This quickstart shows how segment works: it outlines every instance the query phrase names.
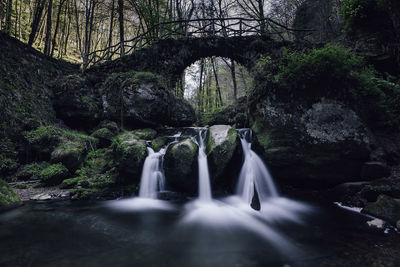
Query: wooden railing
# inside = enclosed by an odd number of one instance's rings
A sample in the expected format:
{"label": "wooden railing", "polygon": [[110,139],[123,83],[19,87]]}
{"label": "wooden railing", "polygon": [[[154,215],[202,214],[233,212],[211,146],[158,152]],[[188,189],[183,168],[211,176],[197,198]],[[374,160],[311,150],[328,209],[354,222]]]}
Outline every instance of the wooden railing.
{"label": "wooden railing", "polygon": [[218,18],[203,19],[181,20],[162,22],[153,26],[146,31],[129,40],[115,44],[104,49],[93,51],[84,57],[83,66],[85,70],[89,65],[94,65],[101,62],[114,59],[150,45],[159,40],[171,38],[175,39],[186,38],[211,37],[231,37],[254,36],[268,36],[277,40],[292,40],[294,32],[303,31],[311,32],[313,30],[301,29],[294,29],[287,27],[268,18],[262,19],[252,19],[236,17]]}

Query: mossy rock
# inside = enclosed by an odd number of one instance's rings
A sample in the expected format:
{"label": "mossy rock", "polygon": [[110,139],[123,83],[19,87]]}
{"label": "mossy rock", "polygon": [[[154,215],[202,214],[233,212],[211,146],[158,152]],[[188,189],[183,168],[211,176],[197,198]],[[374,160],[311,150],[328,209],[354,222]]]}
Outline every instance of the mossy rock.
{"label": "mossy rock", "polygon": [[34,163],[28,164],[24,166],[23,167],[16,175],[19,180],[27,180],[31,179],[32,180],[39,179],[41,171],[46,168],[50,165],[48,162],[43,162],[39,163],[35,162]]}
{"label": "mossy rock", "polygon": [[120,130],[120,128],[119,128],[117,123],[113,121],[108,120],[104,120],[106,121],[102,121],[99,125],[98,127],[99,129],[101,128],[105,128],[111,131],[112,133],[117,134]]}
{"label": "mossy rock", "polygon": [[40,174],[40,178],[42,183],[46,185],[57,185],[61,183],[64,179],[68,177],[69,173],[68,169],[63,165],[60,163],[56,164],[51,165],[43,170]]}
{"label": "mossy rock", "polygon": [[97,138],[99,141],[99,148],[104,148],[110,146],[113,138],[116,135],[112,131],[107,128],[100,128],[91,134],[91,136]]}
{"label": "mossy rock", "polygon": [[20,198],[11,186],[9,185],[4,181],[0,179],[0,211],[6,210],[17,206],[21,205],[22,202],[21,202]]}
{"label": "mossy rock", "polygon": [[167,145],[168,141],[168,137],[164,136],[160,137],[158,137],[153,140],[152,139],[151,146],[153,149],[153,150],[157,152],[162,148]]}
{"label": "mossy rock", "polygon": [[137,139],[150,140],[154,139],[156,137],[157,133],[154,129],[146,128],[147,129],[142,129],[134,130],[133,133],[136,137]]}
{"label": "mossy rock", "polygon": [[170,146],[167,151],[165,156],[164,167],[168,183],[173,189],[182,192],[196,192],[198,180],[197,177],[197,164],[198,146],[190,139],[188,138]]}
{"label": "mossy rock", "polygon": [[366,213],[382,219],[386,220],[394,225],[400,220],[400,201],[399,199],[395,199],[388,196],[381,194],[383,195],[379,195],[377,201],[372,203],[368,203],[362,211]]}
{"label": "mossy rock", "polygon": [[207,153],[210,172],[212,179],[218,179],[223,174],[225,170],[228,166],[233,157],[234,153],[238,146],[238,134],[235,129],[228,125],[214,125],[209,128],[207,134],[207,147],[206,153]]}
{"label": "mossy rock", "polygon": [[50,159],[54,163],[62,162],[72,173],[77,169],[78,169],[88,151],[96,148],[98,143],[98,139],[80,133],[59,128],[52,126],[43,126],[28,132],[25,136],[27,140],[31,145],[34,151],[42,158],[46,160]]}
{"label": "mossy rock", "polygon": [[80,182],[82,178],[80,177],[74,177],[76,178],[71,178],[63,180],[59,187],[62,189],[70,189],[75,187],[78,183],[79,182]]}
{"label": "mossy rock", "polygon": [[119,172],[123,174],[121,177],[125,175],[131,177],[128,179],[122,179],[122,182],[130,183],[136,180],[137,181],[139,180],[143,164],[145,159],[147,155],[147,150],[146,141],[137,139],[136,135],[133,134],[133,132],[126,132],[121,134],[114,138],[112,146],[114,156],[114,160],[118,168]]}

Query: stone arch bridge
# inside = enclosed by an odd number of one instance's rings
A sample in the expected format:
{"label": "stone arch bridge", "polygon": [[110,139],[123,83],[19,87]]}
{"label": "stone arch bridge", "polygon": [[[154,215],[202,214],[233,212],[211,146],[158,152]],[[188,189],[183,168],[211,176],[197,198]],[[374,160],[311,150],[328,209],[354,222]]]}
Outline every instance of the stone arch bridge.
{"label": "stone arch bridge", "polygon": [[146,71],[158,74],[162,76],[167,86],[174,87],[181,77],[184,70],[199,59],[214,56],[229,58],[250,69],[251,69],[260,55],[268,55],[273,58],[277,58],[281,56],[284,48],[288,48],[299,49],[300,45],[294,42],[282,40],[278,41],[264,36],[241,36],[239,37],[213,37],[174,39],[166,39],[160,40],[152,45],[134,52],[129,55],[91,67],[87,71],[88,74],[96,75],[100,79],[108,74],[115,72],[125,72],[130,70],[139,71]]}

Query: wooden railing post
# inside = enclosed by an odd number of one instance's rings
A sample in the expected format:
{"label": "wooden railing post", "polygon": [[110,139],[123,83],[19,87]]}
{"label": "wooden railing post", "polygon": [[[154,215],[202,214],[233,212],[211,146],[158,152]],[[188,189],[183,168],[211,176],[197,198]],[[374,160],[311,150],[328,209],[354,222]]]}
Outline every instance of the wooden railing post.
{"label": "wooden railing post", "polygon": [[242,20],[240,17],[239,24],[240,29],[239,31],[239,35],[241,38],[242,34],[243,28],[242,22]]}

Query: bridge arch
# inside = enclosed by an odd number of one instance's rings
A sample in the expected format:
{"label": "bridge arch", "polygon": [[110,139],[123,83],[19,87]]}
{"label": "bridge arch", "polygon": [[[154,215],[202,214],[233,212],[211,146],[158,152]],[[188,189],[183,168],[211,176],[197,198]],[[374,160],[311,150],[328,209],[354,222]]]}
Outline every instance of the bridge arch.
{"label": "bridge arch", "polygon": [[295,47],[295,43],[288,41],[277,41],[265,36],[216,37],[169,39],[162,39],[150,46],[136,51],[131,54],[109,62],[94,66],[88,70],[89,73],[94,72],[108,73],[117,72],[125,72],[131,70],[152,72],[161,75],[168,87],[174,87],[181,77],[185,69],[198,60],[212,56],[228,58],[232,59],[251,70],[259,56],[267,54],[273,57],[280,57],[284,47]]}

